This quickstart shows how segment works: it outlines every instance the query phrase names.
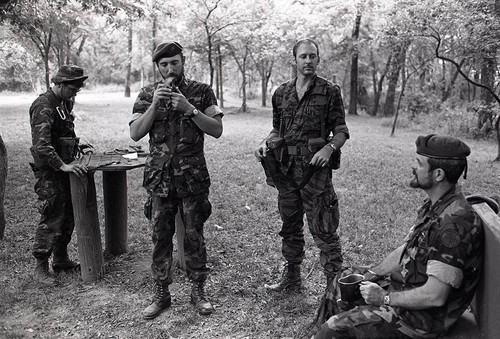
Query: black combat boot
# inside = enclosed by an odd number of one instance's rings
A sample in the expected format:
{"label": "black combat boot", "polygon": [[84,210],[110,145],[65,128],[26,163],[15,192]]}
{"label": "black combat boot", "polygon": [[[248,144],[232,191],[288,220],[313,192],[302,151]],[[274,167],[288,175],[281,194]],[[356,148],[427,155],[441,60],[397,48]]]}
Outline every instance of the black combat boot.
{"label": "black combat boot", "polygon": [[70,260],[66,248],[62,249],[55,249],[53,253],[53,258],[52,267],[54,271],[54,272],[58,273],[63,271],[66,272],[75,271],[80,269],[80,265]]}
{"label": "black combat boot", "polygon": [[281,281],[275,284],[271,285],[265,285],[266,289],[270,291],[280,292],[283,291],[289,291],[300,292],[301,287],[300,264],[295,264],[287,263],[282,274]]}
{"label": "black combat boot", "polygon": [[207,299],[205,295],[204,286],[204,282],[202,281],[196,282],[196,280],[193,284],[191,294],[191,302],[196,308],[200,315],[209,315],[213,313],[214,309],[211,303]]}
{"label": "black combat boot", "polygon": [[35,268],[34,271],[34,276],[37,281],[45,285],[51,286],[55,286],[57,282],[55,278],[51,272],[49,272],[49,268],[48,259],[37,259],[37,263]]}
{"label": "black combat boot", "polygon": [[171,305],[171,297],[170,293],[168,289],[168,285],[162,282],[158,281],[155,284],[155,294],[152,303],[143,311],[143,315],[144,319],[152,319],[156,317],[165,309],[169,308]]}

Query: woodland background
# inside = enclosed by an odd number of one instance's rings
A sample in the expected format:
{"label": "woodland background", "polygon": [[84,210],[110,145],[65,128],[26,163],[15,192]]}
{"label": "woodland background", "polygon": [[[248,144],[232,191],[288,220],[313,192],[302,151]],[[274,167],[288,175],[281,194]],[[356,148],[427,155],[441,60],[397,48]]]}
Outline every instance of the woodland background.
{"label": "woodland background", "polygon": [[[498,90],[499,76],[497,59],[500,41],[500,0],[446,1],[424,0],[288,0],[194,0],[190,1],[122,0],[2,0],[0,6],[0,91],[26,91],[43,92],[50,84],[50,78],[60,65],[71,63],[84,67],[89,74],[89,88],[103,91],[120,90],[127,97],[141,86],[158,79],[151,61],[151,54],[156,45],[167,40],[178,40],[186,49],[188,76],[212,84],[223,107],[227,96],[236,96],[241,100],[240,111],[247,111],[247,101],[258,97],[262,106],[269,106],[273,88],[294,76],[291,49],[297,39],[310,36],[319,42],[321,61],[318,74],[341,85],[349,114],[393,117],[393,134],[397,121],[406,124],[430,119],[436,124],[449,126],[449,133],[477,138],[492,138],[500,140],[498,129],[499,103]],[[500,158],[500,146],[496,158]]]}
{"label": "woodland background", "polygon": [[[408,187],[417,136],[430,133],[452,134],[463,138],[472,149],[467,180],[461,180],[464,193],[498,194],[500,171],[499,152],[498,50],[500,42],[500,0],[449,1],[275,0],[162,1],[158,0],[0,0],[0,133],[8,150],[9,166],[5,196],[6,227],[4,240],[0,241],[0,338],[17,338],[302,338],[306,333],[325,287],[318,251],[309,233],[305,231],[304,292],[294,295],[265,293],[264,284],[278,280],[282,272],[276,190],[266,185],[262,169],[252,152],[271,127],[270,95],[277,86],[293,76],[292,46],[298,38],[311,37],[319,41],[321,61],[318,74],[342,86],[351,138],[343,148],[342,165],[332,178],[340,201],[341,225],[339,229],[345,265],[374,264],[402,242],[426,194]],[[177,40],[185,47],[187,76],[212,84],[224,112],[224,132],[220,139],[206,138],[207,160],[212,180],[210,199],[215,211],[204,226],[211,271],[206,290],[217,311],[209,317],[199,316],[189,303],[189,285],[180,268],[175,270],[172,308],[151,322],[141,319],[141,312],[150,302],[153,284],[150,276],[151,232],[142,212],[147,195],[142,186],[142,170],[128,171],[129,251],[119,257],[105,256],[106,277],[92,284],[84,284],[77,274],[60,275],[61,287],[41,288],[32,277],[34,261],[31,251],[38,212],[33,175],[29,167],[31,139],[27,114],[32,101],[50,85],[50,79],[61,64],[72,63],[84,67],[89,74],[88,85],[76,98],[75,112],[77,134],[90,142],[100,152],[132,144],[127,126],[138,88],[159,79],[150,60],[153,48],[164,40]],[[101,234],[104,222],[101,174],[96,177]],[[76,236],[70,244],[70,257],[77,258]],[[137,144],[147,148],[146,137]]]}

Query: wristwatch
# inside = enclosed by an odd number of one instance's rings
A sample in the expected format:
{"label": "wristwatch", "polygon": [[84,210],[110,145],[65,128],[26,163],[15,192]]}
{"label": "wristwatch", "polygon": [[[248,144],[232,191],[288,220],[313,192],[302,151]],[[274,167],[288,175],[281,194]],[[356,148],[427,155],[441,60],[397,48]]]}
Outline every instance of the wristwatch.
{"label": "wristwatch", "polygon": [[195,108],[190,114],[186,115],[186,117],[190,118],[190,119],[196,116],[200,113],[198,109]]}
{"label": "wristwatch", "polygon": [[386,305],[390,305],[390,295],[388,292],[383,298],[383,304]]}
{"label": "wristwatch", "polygon": [[333,143],[329,143],[329,147],[331,148],[333,152],[336,152],[338,150],[336,145]]}

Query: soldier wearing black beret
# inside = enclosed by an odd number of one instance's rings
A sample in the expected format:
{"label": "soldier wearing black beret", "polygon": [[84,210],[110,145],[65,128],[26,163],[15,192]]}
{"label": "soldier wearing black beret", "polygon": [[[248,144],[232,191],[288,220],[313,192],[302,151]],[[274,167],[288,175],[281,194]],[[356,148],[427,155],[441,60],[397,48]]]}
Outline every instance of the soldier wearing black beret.
{"label": "soldier wearing black beret", "polygon": [[173,281],[172,268],[172,240],[175,230],[176,215],[179,210],[186,232],[185,240],[186,272],[192,283],[191,300],[200,314],[207,315],[215,311],[205,294],[204,286],[208,273],[205,240],[203,233],[204,223],[211,214],[211,205],[208,199],[210,183],[209,175],[204,155],[204,138],[206,134],[218,138],[222,132],[222,112],[217,105],[217,100],[210,86],[187,78],[184,73],[185,58],[182,46],[177,42],[166,42],[158,45],[153,54],[152,58],[163,80],[152,85],[142,88],[134,105],[130,128],[131,139],[137,141],[149,134],[151,156],[146,161],[143,184],[150,196],[145,206],[145,211],[152,224],[154,245],[151,265],[155,286],[153,301],[143,312],[144,319],[153,319],[172,304],[169,286]]}
{"label": "soldier wearing black beret", "polygon": [[[357,267],[344,271],[328,288],[317,313],[316,325],[319,331],[313,338],[359,338],[363,337],[378,338],[435,338],[443,336],[468,307],[478,286],[483,257],[483,225],[476,221],[474,212],[457,185],[458,180],[467,167],[467,157],[471,152],[469,147],[462,141],[454,137],[431,134],[416,139],[416,155],[410,187],[422,189],[429,197],[418,210],[416,220],[410,229],[404,243],[394,250],[380,263],[367,270]],[[340,298],[337,279],[347,273],[365,274],[360,289],[362,298],[353,305],[336,301]]]}

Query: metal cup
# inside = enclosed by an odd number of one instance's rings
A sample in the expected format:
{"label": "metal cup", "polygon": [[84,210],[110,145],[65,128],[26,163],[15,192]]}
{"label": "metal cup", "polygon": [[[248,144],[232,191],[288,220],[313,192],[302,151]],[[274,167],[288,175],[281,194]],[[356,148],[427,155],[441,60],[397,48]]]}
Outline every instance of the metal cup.
{"label": "metal cup", "polygon": [[340,289],[341,297],[342,301],[349,302],[347,303],[352,303],[361,299],[361,293],[359,288],[361,282],[364,278],[364,276],[360,274],[350,274],[339,279],[338,280],[338,285]]}

